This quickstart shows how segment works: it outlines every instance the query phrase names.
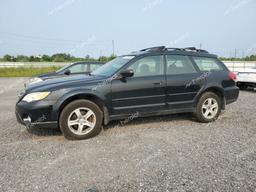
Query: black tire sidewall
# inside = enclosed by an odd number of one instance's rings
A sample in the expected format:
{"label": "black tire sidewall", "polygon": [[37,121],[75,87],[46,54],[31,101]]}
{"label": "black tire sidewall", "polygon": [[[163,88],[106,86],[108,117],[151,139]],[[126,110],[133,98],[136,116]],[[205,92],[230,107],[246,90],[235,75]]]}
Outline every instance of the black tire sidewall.
{"label": "black tire sidewall", "polygon": [[[78,140],[90,138],[95,136],[100,133],[100,132],[102,128],[102,122],[103,116],[102,112],[98,106],[99,105],[97,105],[91,101],[87,100],[77,100],[68,104],[62,111],[60,115],[59,121],[59,125],[62,132],[65,137],[66,138],[70,140]],[[84,135],[77,135],[75,134],[69,129],[68,124],[68,118],[71,112],[80,107],[85,107],[91,109],[94,113],[96,117],[96,124],[94,128],[88,133]]]}
{"label": "black tire sidewall", "polygon": [[[221,98],[216,94],[211,92],[207,92],[203,94],[202,95],[199,100],[197,104],[196,111],[196,116],[199,121],[204,123],[208,123],[216,120],[218,117],[221,111]],[[208,99],[209,98],[213,98],[217,101],[218,107],[218,111],[215,117],[210,119],[205,118],[203,115],[202,110],[202,106],[206,99]]]}

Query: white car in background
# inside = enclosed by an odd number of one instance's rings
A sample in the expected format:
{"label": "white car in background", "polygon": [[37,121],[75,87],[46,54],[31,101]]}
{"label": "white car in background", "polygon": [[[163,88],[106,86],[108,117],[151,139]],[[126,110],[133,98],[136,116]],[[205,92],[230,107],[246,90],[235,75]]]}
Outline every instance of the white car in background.
{"label": "white car in background", "polygon": [[255,88],[253,89],[256,90],[256,67],[255,67],[253,68],[244,69],[243,71],[239,71],[237,74],[237,86],[241,89],[245,89],[249,87]]}

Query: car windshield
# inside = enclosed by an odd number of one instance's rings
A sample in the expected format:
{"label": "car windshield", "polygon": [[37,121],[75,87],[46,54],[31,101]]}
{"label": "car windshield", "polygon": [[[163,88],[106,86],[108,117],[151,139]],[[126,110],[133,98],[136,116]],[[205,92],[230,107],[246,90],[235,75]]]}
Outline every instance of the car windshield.
{"label": "car windshield", "polygon": [[118,57],[105,64],[97,69],[90,74],[95,75],[106,76],[108,77],[112,75],[122,67],[129,61],[136,56],[121,56],[119,57]]}

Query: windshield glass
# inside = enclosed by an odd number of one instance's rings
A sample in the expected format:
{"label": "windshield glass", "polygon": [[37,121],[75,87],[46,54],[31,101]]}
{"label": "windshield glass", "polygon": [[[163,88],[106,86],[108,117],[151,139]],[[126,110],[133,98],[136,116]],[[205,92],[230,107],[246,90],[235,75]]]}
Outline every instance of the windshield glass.
{"label": "windshield glass", "polygon": [[107,63],[97,69],[90,74],[94,75],[109,76],[111,76],[112,75],[122,67],[129,61],[136,56],[121,56],[119,57],[118,57]]}

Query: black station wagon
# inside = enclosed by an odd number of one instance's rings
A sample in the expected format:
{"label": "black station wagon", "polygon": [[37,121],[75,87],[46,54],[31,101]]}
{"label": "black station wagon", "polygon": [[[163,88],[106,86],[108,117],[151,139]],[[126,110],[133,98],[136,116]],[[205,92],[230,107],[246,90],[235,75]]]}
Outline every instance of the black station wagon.
{"label": "black station wagon", "polygon": [[236,76],[218,59],[216,55],[210,54],[207,51],[194,48],[167,48],[163,46],[145,49],[125,55],[116,58],[97,69],[88,75],[67,76],[60,78],[56,78],[34,84],[27,86],[26,90],[20,94],[19,99],[16,105],[16,114],[18,121],[24,125],[36,127],[59,127],[67,139],[84,139],[92,137],[98,134],[102,130],[102,125],[106,125],[109,121],[129,118],[135,114],[140,117],[170,114],[177,113],[190,112],[194,114],[198,121],[205,123],[211,122],[217,119],[221,111],[226,105],[236,101],[239,94],[239,90],[235,83]]}

